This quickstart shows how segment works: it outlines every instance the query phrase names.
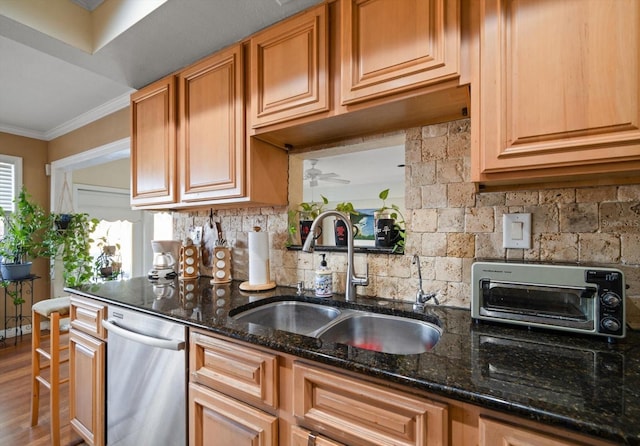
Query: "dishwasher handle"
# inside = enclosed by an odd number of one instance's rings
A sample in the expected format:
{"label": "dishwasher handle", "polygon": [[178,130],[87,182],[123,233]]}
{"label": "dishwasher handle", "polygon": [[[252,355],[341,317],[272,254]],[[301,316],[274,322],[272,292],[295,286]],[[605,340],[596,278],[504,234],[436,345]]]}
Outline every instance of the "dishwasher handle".
{"label": "dishwasher handle", "polygon": [[108,320],[102,320],[101,323],[104,328],[108,331],[110,331],[126,339],[154,347],[171,350],[184,350],[185,346],[185,342],[183,341],[171,339],[163,339],[145,335],[125,329],[117,325],[114,321]]}

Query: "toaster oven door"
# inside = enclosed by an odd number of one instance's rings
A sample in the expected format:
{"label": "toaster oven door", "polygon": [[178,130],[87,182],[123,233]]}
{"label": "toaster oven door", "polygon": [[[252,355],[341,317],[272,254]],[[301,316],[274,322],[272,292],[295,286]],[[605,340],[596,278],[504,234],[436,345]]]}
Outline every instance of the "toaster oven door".
{"label": "toaster oven door", "polygon": [[595,286],[585,286],[579,287],[546,285],[526,283],[521,283],[483,279],[480,284],[480,302],[479,309],[480,315],[486,318],[508,320],[536,325],[562,327],[590,331],[595,330],[596,310],[598,291]]}

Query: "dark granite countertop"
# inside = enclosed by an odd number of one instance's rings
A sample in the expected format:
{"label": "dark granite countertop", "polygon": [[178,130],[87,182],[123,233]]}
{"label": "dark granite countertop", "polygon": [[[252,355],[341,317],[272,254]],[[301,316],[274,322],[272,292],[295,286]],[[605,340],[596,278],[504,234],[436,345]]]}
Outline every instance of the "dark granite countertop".
{"label": "dark granite countertop", "polygon": [[[267,292],[246,293],[238,290],[239,282],[212,286],[208,277],[195,281],[197,296],[188,300],[180,289],[185,285],[177,280],[168,284],[154,284],[145,278],[135,279],[88,285],[67,290],[103,301],[184,322],[189,325],[275,350],[450,398],[595,436],[621,444],[640,445],[640,332],[628,331],[626,339],[610,345],[604,338],[531,330],[505,325],[473,323],[468,310],[444,307],[429,306],[424,316],[412,313],[410,303],[360,297],[354,303],[345,303],[343,295],[336,295],[331,301],[310,296],[296,298],[294,289],[282,286]],[[392,314],[408,312],[411,317],[438,320],[443,330],[442,337],[432,350],[422,354],[396,355],[375,352],[341,344],[327,343],[315,338],[274,330],[253,324],[235,322],[232,317],[242,307],[258,305],[266,301],[292,298],[366,309]]]}

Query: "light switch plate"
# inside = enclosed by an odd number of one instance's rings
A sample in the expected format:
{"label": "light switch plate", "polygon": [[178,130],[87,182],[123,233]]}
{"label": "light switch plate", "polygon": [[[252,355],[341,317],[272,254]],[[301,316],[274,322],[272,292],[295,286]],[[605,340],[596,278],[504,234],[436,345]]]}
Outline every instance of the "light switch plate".
{"label": "light switch plate", "polygon": [[513,214],[503,214],[503,248],[510,248],[531,249],[531,213],[515,213]]}

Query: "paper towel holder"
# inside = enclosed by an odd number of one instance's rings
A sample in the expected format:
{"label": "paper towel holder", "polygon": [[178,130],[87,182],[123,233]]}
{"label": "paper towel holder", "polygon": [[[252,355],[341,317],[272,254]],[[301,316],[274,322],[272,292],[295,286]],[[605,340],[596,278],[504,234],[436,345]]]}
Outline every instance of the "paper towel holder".
{"label": "paper towel holder", "polygon": [[[267,283],[251,283],[251,280],[243,282],[239,285],[239,289],[243,291],[263,291],[270,290],[276,287],[275,281],[267,280]],[[270,276],[270,268],[268,256],[267,255],[266,264],[266,277],[269,278]],[[256,233],[261,231],[261,227],[256,226],[253,228]],[[250,275],[251,277],[251,270]]]}

